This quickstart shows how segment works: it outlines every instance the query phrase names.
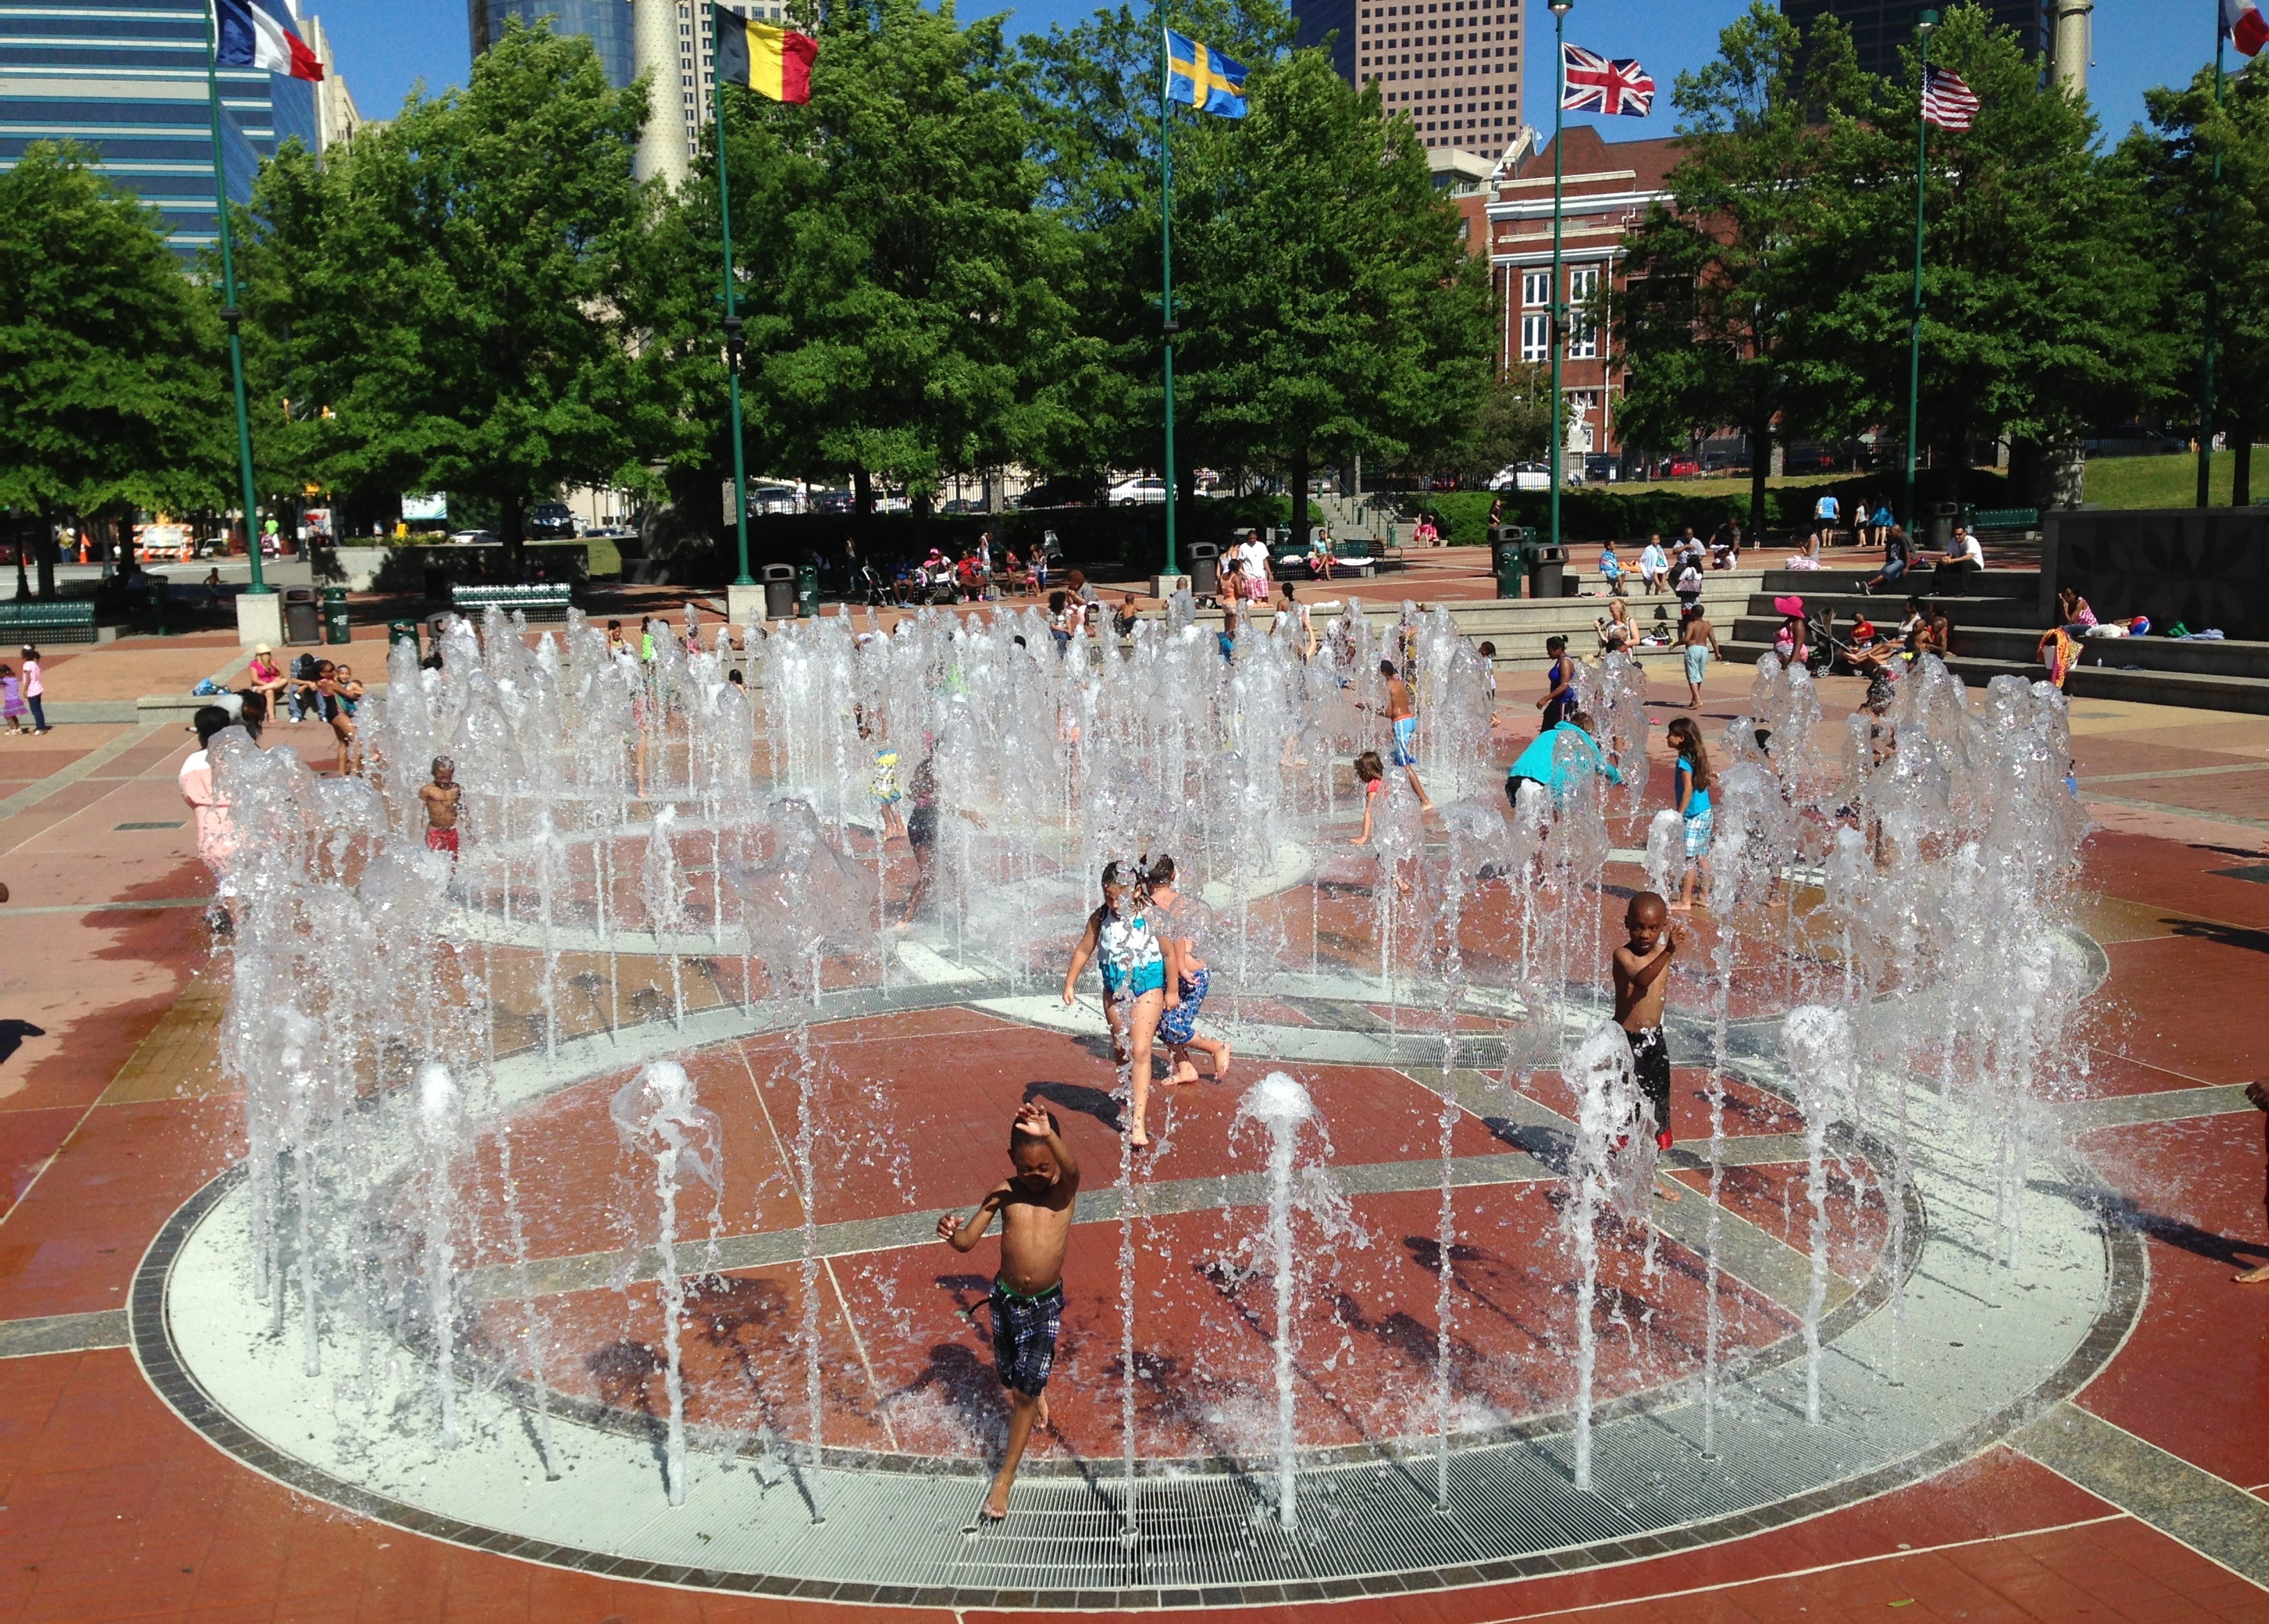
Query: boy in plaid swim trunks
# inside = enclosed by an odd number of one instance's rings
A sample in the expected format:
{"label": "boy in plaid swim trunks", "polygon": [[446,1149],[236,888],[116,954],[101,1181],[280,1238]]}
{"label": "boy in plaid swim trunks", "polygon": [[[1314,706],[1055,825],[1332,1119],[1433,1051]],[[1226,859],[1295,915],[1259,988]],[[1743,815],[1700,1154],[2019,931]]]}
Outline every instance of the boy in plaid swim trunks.
{"label": "boy in plaid swim trunks", "polygon": [[1009,1490],[1033,1426],[1047,1422],[1045,1388],[1051,1372],[1063,1304],[1061,1273],[1080,1178],[1078,1163],[1061,1137],[1059,1123],[1044,1105],[1030,1102],[1020,1109],[1013,1124],[1009,1148],[1014,1173],[987,1193],[972,1215],[964,1220],[950,1213],[940,1218],[936,1233],[959,1253],[972,1251],[997,1213],[1001,1220],[1001,1266],[990,1296],[995,1362],[1011,1405],[1006,1453],[979,1515],[986,1522],[1001,1522],[1007,1515]]}

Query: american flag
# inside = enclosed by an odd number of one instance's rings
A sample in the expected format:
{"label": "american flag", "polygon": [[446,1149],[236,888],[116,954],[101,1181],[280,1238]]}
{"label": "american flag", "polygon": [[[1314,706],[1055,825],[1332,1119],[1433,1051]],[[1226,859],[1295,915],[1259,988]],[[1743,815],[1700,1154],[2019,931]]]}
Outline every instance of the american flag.
{"label": "american flag", "polygon": [[1925,122],[1952,131],[1965,131],[1970,129],[1980,106],[1977,97],[1956,73],[1934,66],[1926,70],[1922,102],[1922,116]]}
{"label": "american flag", "polygon": [[1563,93],[1561,105],[1563,110],[1599,113],[1607,115],[1647,116],[1650,112],[1656,84],[1636,59],[1608,59],[1575,45],[1563,45]]}

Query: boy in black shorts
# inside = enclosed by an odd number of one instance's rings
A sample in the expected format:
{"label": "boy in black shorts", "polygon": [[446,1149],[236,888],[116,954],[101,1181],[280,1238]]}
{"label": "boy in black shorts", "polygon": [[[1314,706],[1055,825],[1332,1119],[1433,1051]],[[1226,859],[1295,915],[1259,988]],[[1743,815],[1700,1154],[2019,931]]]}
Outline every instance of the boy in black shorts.
{"label": "boy in black shorts", "polygon": [[980,1515],[988,1523],[1005,1519],[1010,1487],[1033,1426],[1047,1422],[1045,1387],[1050,1376],[1063,1305],[1062,1269],[1081,1176],[1076,1160],[1061,1138],[1058,1122],[1044,1105],[1030,1102],[1020,1109],[1012,1126],[1009,1152],[1015,1172],[993,1189],[967,1220],[947,1213],[938,1222],[937,1234],[960,1253],[972,1251],[997,1213],[1001,1218],[1001,1266],[990,1298],[995,1362],[1011,1405],[1007,1449]]}
{"label": "boy in black shorts", "polygon": [[[1650,891],[1635,895],[1627,910],[1628,944],[1615,950],[1613,962],[1617,1020],[1630,1045],[1637,1081],[1654,1115],[1658,1148],[1668,1149],[1674,1141],[1671,1126],[1671,1067],[1662,1029],[1666,978],[1680,940],[1663,897]],[[1657,1193],[1667,1201],[1679,1199],[1674,1183],[1667,1179],[1657,1181]]]}

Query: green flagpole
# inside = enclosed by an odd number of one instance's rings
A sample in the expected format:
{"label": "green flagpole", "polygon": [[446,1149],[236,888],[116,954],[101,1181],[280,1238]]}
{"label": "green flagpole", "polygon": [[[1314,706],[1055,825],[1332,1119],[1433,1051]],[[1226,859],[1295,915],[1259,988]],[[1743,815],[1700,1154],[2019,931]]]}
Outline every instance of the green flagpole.
{"label": "green flagpole", "polygon": [[[1928,122],[1918,100],[1915,245],[1911,322],[1910,364],[1910,396],[1904,465],[1903,510],[1909,536],[1921,534],[1916,505],[1921,333],[1924,307],[1925,211]],[[1939,19],[1936,11],[1923,11],[1918,19],[1922,78],[1920,97],[1927,98],[1928,40]]]}
{"label": "green flagpole", "polygon": [[1563,340],[1566,306],[1563,289],[1563,228],[1564,63],[1564,18],[1574,0],[1549,0],[1556,29],[1556,89],[1555,93],[1553,249],[1549,308],[1552,412],[1549,445],[1549,542],[1556,547],[1561,544],[1563,462],[1565,428],[1563,399]]}
{"label": "green flagpole", "polygon": [[[2219,228],[2219,189],[2221,173],[2221,155],[2218,145],[2213,160],[2205,260],[2206,288],[2195,506],[2209,506],[2214,403],[2214,367],[2218,320],[2218,289],[2215,270]],[[2214,92],[2214,107],[2218,114],[2223,102],[2225,34],[2217,4]]]}
{"label": "green flagpole", "polygon": [[220,102],[218,77],[218,24],[216,9],[208,7],[208,48],[209,96],[216,196],[224,280],[222,318],[226,325],[233,376],[241,492],[250,570],[248,594],[263,595],[273,591],[264,583],[256,505],[256,494],[240,326],[240,317],[233,264],[233,234],[225,174]]}
{"label": "green flagpole", "polygon": [[1162,283],[1164,399],[1164,576],[1177,575],[1176,484],[1174,436],[1174,339],[1179,328],[1174,317],[1171,277],[1170,99],[1171,68],[1163,5],[1158,8],[1161,85],[1160,145],[1162,183]]}
{"label": "green flagpole", "polygon": [[[723,110],[725,79],[713,74],[711,82],[720,198],[724,327],[727,343],[738,571],[731,585],[744,587],[755,584],[750,570],[741,381],[744,347],[743,325],[737,314],[730,225],[726,127]],[[711,38],[713,48],[721,38],[717,1],[712,0]]]}

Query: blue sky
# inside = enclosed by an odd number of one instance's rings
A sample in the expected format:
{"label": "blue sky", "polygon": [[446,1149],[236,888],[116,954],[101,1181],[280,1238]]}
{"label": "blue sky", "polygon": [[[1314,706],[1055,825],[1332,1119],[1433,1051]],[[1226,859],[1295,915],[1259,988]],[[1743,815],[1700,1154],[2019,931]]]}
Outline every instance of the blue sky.
{"label": "blue sky", "polygon": [[[421,78],[432,91],[464,79],[469,48],[465,0],[314,0],[313,6],[332,33],[344,72],[366,116],[388,117]],[[2093,95],[2109,137],[2115,139],[2143,114],[2143,91],[2156,85],[2183,82],[2211,59],[2217,0],[2096,0]],[[1677,73],[1710,59],[1719,28],[1746,8],[1746,0],[1580,0],[1570,18],[1569,39],[1608,55],[1637,56],[1667,91]],[[1009,9],[1016,31],[1035,31],[1086,16],[1095,0],[1032,0]],[[1548,125],[1552,85],[1548,50],[1532,59],[1526,93],[1530,122]],[[1672,122],[1666,92],[1652,118],[1594,121],[1609,139],[1669,134]],[[1529,0],[1541,27],[1532,26],[1532,37],[1549,40],[1548,15]],[[963,11],[978,15],[980,0],[964,0]]]}

